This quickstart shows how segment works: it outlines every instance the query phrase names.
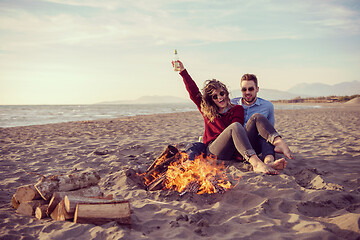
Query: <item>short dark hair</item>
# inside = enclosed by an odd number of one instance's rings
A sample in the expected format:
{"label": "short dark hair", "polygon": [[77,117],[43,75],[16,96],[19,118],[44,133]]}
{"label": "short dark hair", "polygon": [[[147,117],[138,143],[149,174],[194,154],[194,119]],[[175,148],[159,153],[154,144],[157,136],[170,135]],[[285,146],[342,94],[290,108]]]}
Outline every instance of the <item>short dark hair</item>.
{"label": "short dark hair", "polygon": [[258,86],[258,81],[256,75],[252,74],[244,74],[241,79],[241,83],[243,81],[253,81],[255,84],[257,88]]}

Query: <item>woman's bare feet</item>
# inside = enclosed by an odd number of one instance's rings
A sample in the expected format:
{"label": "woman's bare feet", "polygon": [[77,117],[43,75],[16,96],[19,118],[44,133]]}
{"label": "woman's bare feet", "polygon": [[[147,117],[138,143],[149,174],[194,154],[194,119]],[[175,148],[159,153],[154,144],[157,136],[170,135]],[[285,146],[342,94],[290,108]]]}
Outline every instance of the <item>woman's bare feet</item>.
{"label": "woman's bare feet", "polygon": [[279,174],[279,172],[270,166],[269,166],[260,160],[257,155],[252,155],[249,160],[249,163],[252,165],[253,169],[254,172],[258,172],[267,174],[271,175],[275,175]]}
{"label": "woman's bare feet", "polygon": [[285,156],[286,157],[290,159],[294,159],[294,157],[291,151],[285,142],[281,137],[276,137],[273,143],[275,152],[284,154]]}

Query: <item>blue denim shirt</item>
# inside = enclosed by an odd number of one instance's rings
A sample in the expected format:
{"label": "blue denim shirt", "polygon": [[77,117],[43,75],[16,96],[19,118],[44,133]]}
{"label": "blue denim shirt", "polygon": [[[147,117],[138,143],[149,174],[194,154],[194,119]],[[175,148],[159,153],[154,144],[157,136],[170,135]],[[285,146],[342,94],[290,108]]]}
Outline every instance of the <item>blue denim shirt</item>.
{"label": "blue denim shirt", "polygon": [[275,125],[275,121],[274,108],[273,104],[271,102],[261,98],[257,97],[257,99],[253,105],[249,106],[243,105],[242,101],[242,97],[239,97],[231,99],[231,103],[241,105],[243,106],[245,114],[245,119],[244,126],[245,126],[250,117],[255,113],[259,113],[265,116],[273,126]]}

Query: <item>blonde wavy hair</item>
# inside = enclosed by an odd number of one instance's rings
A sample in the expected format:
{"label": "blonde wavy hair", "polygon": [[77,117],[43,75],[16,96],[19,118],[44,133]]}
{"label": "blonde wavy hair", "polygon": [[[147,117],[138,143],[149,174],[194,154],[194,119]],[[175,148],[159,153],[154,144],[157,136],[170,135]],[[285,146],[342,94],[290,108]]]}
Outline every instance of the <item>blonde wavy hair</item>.
{"label": "blonde wavy hair", "polygon": [[214,102],[212,98],[212,92],[215,90],[221,90],[225,91],[225,102],[226,100],[228,106],[232,105],[230,101],[228,89],[227,89],[226,85],[215,79],[211,79],[213,80],[209,80],[205,81],[204,86],[202,90],[202,94],[201,109],[202,113],[211,121],[209,122],[213,122],[216,117],[220,116],[219,108],[218,107]]}

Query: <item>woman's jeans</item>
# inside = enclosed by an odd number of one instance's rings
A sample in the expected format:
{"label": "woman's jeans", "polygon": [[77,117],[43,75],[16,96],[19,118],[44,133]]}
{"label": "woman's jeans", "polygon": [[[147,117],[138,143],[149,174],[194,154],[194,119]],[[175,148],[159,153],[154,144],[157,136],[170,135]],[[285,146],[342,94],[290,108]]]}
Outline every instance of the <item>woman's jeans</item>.
{"label": "woman's jeans", "polygon": [[257,113],[252,116],[248,121],[245,128],[241,124],[237,122],[231,124],[212,142],[208,145],[207,150],[208,153],[217,155],[217,158],[223,160],[228,160],[233,159],[237,151],[242,155],[245,160],[249,160],[251,156],[257,154],[253,147],[254,146],[261,146],[262,143],[258,141],[260,137],[264,139],[269,143],[273,144],[275,138],[280,136],[276,131],[267,118],[262,115]]}

